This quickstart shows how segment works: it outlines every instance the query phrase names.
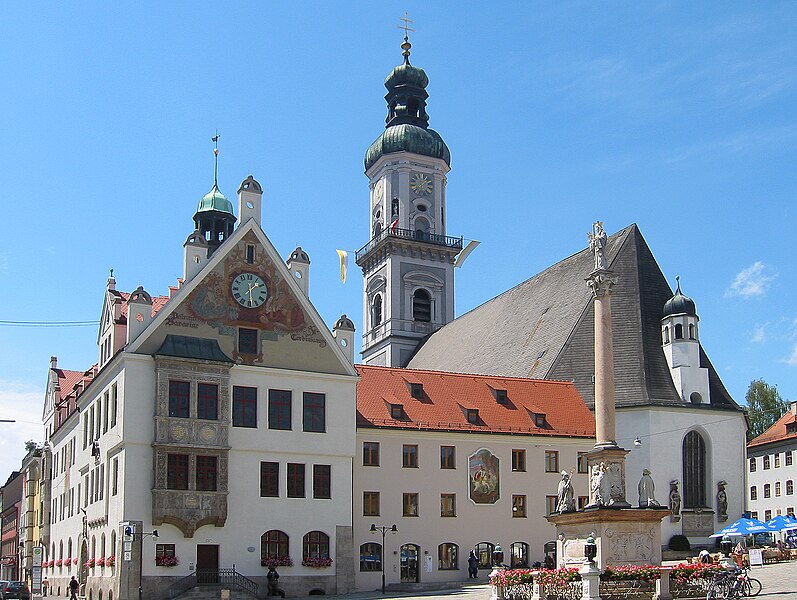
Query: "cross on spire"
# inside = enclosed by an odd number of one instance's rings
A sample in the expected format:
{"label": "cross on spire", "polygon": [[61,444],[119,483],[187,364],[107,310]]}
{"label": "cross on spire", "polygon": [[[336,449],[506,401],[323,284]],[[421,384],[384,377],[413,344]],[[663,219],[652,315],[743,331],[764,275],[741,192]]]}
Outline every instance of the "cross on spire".
{"label": "cross on spire", "polygon": [[409,64],[409,60],[411,45],[408,40],[408,34],[410,31],[415,32],[415,29],[411,28],[410,24],[415,22],[413,20],[409,19],[407,10],[405,12],[404,17],[400,17],[400,21],[404,23],[396,27],[404,30],[404,41],[401,46],[405,64]]}
{"label": "cross on spire", "polygon": [[219,153],[218,146],[218,141],[220,137],[217,130],[215,134],[210,140],[215,143],[214,150],[213,149],[215,159],[214,172],[214,187],[218,188],[217,180],[218,172],[218,157]]}

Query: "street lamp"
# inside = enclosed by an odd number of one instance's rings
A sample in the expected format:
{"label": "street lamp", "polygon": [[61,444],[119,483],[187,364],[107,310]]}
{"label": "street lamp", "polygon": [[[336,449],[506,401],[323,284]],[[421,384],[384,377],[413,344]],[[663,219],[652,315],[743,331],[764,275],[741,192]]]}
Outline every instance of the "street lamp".
{"label": "street lamp", "polygon": [[382,538],[382,548],[380,564],[381,568],[381,591],[384,596],[385,592],[385,537],[387,532],[389,531],[395,534],[397,531],[397,527],[394,523],[392,527],[384,526],[378,526],[372,523],[369,531],[372,533],[381,532]]}
{"label": "street lamp", "polygon": [[124,535],[135,539],[137,535],[140,541],[139,546],[139,585],[138,589],[139,595],[139,600],[142,600],[143,596],[143,588],[142,584],[143,574],[143,538],[147,536],[151,536],[156,539],[160,536],[158,532],[155,528],[152,532],[136,532],[133,526],[128,525],[124,527]]}

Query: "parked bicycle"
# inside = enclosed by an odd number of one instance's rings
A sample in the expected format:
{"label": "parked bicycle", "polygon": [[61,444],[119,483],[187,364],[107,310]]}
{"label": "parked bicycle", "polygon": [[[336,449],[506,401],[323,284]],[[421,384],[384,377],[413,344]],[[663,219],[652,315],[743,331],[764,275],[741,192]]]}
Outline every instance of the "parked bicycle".
{"label": "parked bicycle", "polygon": [[730,600],[735,598],[750,597],[756,596],[761,592],[762,586],[760,581],[749,576],[749,572],[745,569],[735,569],[737,570],[723,572],[717,575],[709,587],[707,595],[707,600]]}

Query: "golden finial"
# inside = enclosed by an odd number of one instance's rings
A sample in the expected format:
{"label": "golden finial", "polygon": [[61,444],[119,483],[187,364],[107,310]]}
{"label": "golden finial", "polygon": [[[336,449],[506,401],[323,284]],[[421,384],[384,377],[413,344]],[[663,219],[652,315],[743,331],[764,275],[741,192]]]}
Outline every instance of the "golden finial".
{"label": "golden finial", "polygon": [[415,22],[409,18],[406,10],[405,15],[399,19],[404,23],[396,27],[404,30],[404,41],[401,46],[405,64],[409,64],[409,60],[411,45],[408,39],[408,34],[410,31],[415,32],[415,29],[411,28],[410,24]]}

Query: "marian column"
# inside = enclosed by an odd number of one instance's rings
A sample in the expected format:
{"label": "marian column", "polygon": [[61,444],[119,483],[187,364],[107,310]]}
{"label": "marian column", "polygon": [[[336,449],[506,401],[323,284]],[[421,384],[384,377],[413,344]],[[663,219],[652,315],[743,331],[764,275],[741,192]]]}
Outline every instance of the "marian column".
{"label": "marian column", "polygon": [[590,467],[590,506],[608,506],[623,508],[630,506],[625,500],[625,455],[629,452],[617,446],[615,430],[616,420],[611,305],[611,291],[618,281],[609,268],[605,253],[607,238],[602,222],[597,221],[588,235],[590,246],[594,256],[594,269],[586,281],[593,293],[594,303],[594,336],[595,340],[594,405],[596,424],[596,449],[587,456]]}

